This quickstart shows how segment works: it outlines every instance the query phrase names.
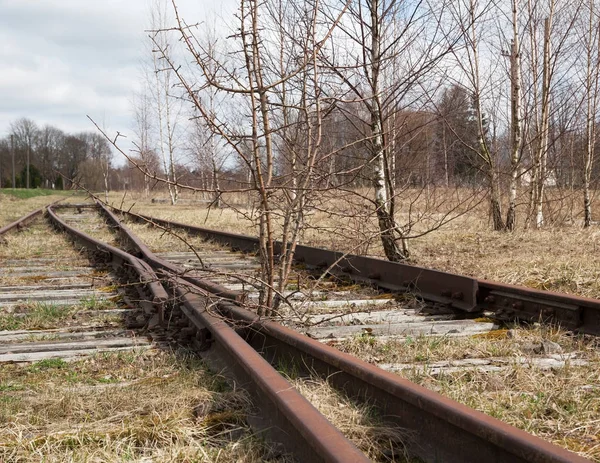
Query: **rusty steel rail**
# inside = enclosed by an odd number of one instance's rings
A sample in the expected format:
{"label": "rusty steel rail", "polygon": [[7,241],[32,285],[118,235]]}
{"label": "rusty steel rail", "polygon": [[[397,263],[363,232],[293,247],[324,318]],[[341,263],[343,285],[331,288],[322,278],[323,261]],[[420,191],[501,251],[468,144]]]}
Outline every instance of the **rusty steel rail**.
{"label": "rusty steel rail", "polygon": [[1,228],[0,229],[0,236],[8,232],[13,229],[20,229],[26,226],[30,222],[37,217],[43,213],[44,207],[36,210]]}
{"label": "rusty steel rail", "polygon": [[377,409],[382,419],[408,431],[406,445],[410,455],[428,462],[511,462],[587,462],[588,460],[489,416],[465,406],[402,378],[271,321],[261,319],[254,314],[234,304],[222,301],[218,304],[222,314],[237,323],[243,322],[246,327],[246,341],[272,362],[294,365],[306,374],[318,374],[334,386],[355,399],[365,401]]}
{"label": "rusty steel rail", "polygon": [[225,372],[252,396],[254,406],[263,412],[257,427],[266,430],[272,440],[283,444],[286,450],[301,458],[299,461],[316,462],[369,462],[368,458],[336,428],[305,398],[255,350],[221,317],[215,316],[213,309],[215,297],[204,292],[184,280],[171,277],[170,281],[180,309],[196,330],[196,337],[200,339],[204,349],[210,348],[205,357],[213,367]]}
{"label": "rusty steel rail", "polygon": [[63,198],[48,205],[33,211],[27,214],[13,222],[4,226],[0,228],[0,236],[16,228],[19,230],[28,225],[32,221],[39,216],[44,212],[45,208],[55,205],[67,198]]}
{"label": "rusty steel rail", "polygon": [[230,290],[213,282],[201,279],[188,270],[183,271],[173,264],[157,256],[134,234],[106,207],[101,202],[97,202],[100,211],[111,226],[117,229],[121,238],[127,242],[135,250],[135,254],[154,268],[163,270],[179,276],[183,279],[215,295],[237,301],[243,301],[246,296],[246,292]]}
{"label": "rusty steel rail", "polygon": [[[508,322],[518,320],[556,324],[566,329],[589,334],[600,335],[600,300],[539,290],[462,276],[447,272],[429,269],[368,257],[349,255],[314,247],[299,245],[296,250],[295,261],[319,268],[326,268],[337,262],[331,273],[348,275],[353,280],[370,284],[387,289],[411,292],[428,301],[446,304],[451,307],[473,313],[488,311],[493,313],[494,318]],[[186,231],[246,252],[256,252],[258,244],[258,238],[208,229],[142,215],[133,214],[127,211],[120,211],[140,220],[158,224],[164,227],[180,228]]]}
{"label": "rusty steel rail", "polygon": [[[273,322],[263,319],[234,303],[221,298],[213,298],[212,304],[238,331],[251,346],[273,364],[292,364],[307,374],[317,373],[331,384],[356,399],[364,401],[377,408],[383,419],[407,431],[408,438],[406,444],[410,454],[426,461],[462,462],[468,461],[521,462],[584,462],[588,460],[489,416],[446,398],[404,379]],[[201,340],[205,349],[210,346],[210,339],[205,335],[208,321],[195,319],[196,335]],[[132,240],[136,237],[121,224],[121,230]],[[138,248],[143,254],[146,246]]]}
{"label": "rusty steel rail", "polygon": [[[77,242],[104,260],[109,259],[114,269],[123,271],[129,278],[131,282],[135,287],[140,297],[142,302],[146,301],[151,302],[156,309],[159,316],[159,321],[162,321],[164,316],[164,308],[169,298],[167,293],[153,269],[148,264],[125,252],[106,243],[100,241],[75,228],[70,226],[55,213],[53,206],[48,206],[47,211],[49,220],[57,229],[65,231],[68,234]],[[71,206],[67,205],[61,205],[60,208],[79,207],[78,205]],[[146,293],[147,289],[150,293],[150,299]]]}
{"label": "rusty steel rail", "polygon": [[[262,413],[259,426],[288,451],[302,457],[302,461],[339,463],[352,462],[369,462],[366,456],[324,417],[286,380],[257,352],[250,346],[222,319],[212,314],[210,309],[214,304],[214,299],[222,299],[159,267],[164,280],[169,282],[177,306],[198,334],[203,334],[203,339],[211,345],[211,353],[208,360],[218,368],[226,367],[236,380],[236,384],[245,388],[252,396]],[[92,251],[111,255],[113,264],[119,266],[126,263],[140,272],[140,283],[149,286],[159,284],[156,277],[152,280],[147,278],[148,274],[143,272],[151,269],[144,261],[119,249],[97,240],[65,223],[49,208],[49,218],[59,228],[67,232],[78,242]]]}

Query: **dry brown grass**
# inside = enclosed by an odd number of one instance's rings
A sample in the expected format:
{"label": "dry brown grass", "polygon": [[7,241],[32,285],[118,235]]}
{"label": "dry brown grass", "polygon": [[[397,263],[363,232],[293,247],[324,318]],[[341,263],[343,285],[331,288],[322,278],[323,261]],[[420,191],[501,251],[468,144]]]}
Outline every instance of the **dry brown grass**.
{"label": "dry brown grass", "polygon": [[598,229],[585,230],[575,227],[533,231],[518,231],[512,234],[496,233],[484,230],[465,229],[440,232],[434,235],[426,243],[414,244],[415,251],[418,255],[419,263],[425,266],[481,278],[522,285],[538,289],[549,290],[596,298],[600,297],[600,259],[594,251],[600,242],[600,233]]}
{"label": "dry brown grass", "polygon": [[67,265],[74,266],[84,264],[88,262],[72,245],[68,238],[65,234],[57,233],[45,220],[41,219],[40,220],[21,231],[12,231],[3,236],[5,242],[0,244],[0,259],[20,259],[26,265],[30,259],[38,257],[56,258],[54,261],[49,263],[51,267],[57,268]]}
{"label": "dry brown grass", "polygon": [[22,303],[12,307],[8,313],[4,309],[0,310],[0,330],[40,330],[71,327],[75,327],[85,324],[105,327],[112,326],[119,326],[123,324],[123,314],[115,313],[110,310],[121,308],[117,304],[121,297],[119,296],[103,299],[98,298],[92,297],[83,298],[75,305],[59,305],[46,302]]}
{"label": "dry brown grass", "polygon": [[372,363],[406,363],[421,362],[430,363],[443,360],[458,360],[468,358],[518,357],[531,355],[534,347],[545,341],[550,341],[559,345],[563,352],[579,352],[579,358],[585,358],[593,362],[600,361],[600,354],[597,350],[600,342],[597,338],[583,335],[571,335],[557,328],[537,326],[529,327],[516,326],[511,329],[499,329],[469,337],[435,336],[409,336],[398,339],[380,340],[371,336],[364,336],[336,343],[337,348],[350,354],[363,356]]}
{"label": "dry brown grass", "polygon": [[85,198],[80,195],[72,197],[66,196],[64,192],[46,196],[37,196],[26,199],[21,199],[11,195],[0,193],[0,227],[11,223],[30,212],[45,206],[57,200],[64,199],[63,203],[74,202],[79,202]]}
{"label": "dry brown grass", "polygon": [[[221,377],[209,373],[197,357],[189,353],[140,350],[132,352],[101,355],[77,362],[67,363],[57,360],[39,362],[28,366],[5,365],[0,368],[0,461],[22,462],[53,461],[94,461],[103,462],[126,461],[227,461],[256,462],[269,460],[269,448],[250,432],[245,420],[249,405],[241,391],[232,391]],[[284,461],[283,456],[270,461]]]}
{"label": "dry brown grass", "polygon": [[368,456],[372,461],[383,462],[400,462],[408,460],[404,443],[410,438],[410,434],[405,430],[392,426],[388,426],[379,419],[368,404],[359,404],[349,399],[331,386],[326,381],[316,378],[291,377],[290,381],[294,387],[314,405],[344,436],[350,440]]}
{"label": "dry brown grass", "polygon": [[599,378],[597,361],[595,365],[583,367],[567,367],[544,371],[522,365],[516,365],[509,370],[497,373],[487,373],[474,370],[446,374],[438,378],[407,374],[407,379],[419,383],[444,395],[485,413],[595,461],[600,461],[600,448],[598,418],[600,411],[600,392],[597,386]]}
{"label": "dry brown grass", "polygon": [[66,320],[72,317],[76,310],[75,307],[59,306],[48,304],[25,304],[18,306],[14,311],[18,313],[6,313],[0,312],[0,331],[7,331],[27,329],[49,329],[64,326]]}
{"label": "dry brown grass", "polygon": [[195,250],[201,250],[205,252],[214,249],[220,249],[220,247],[204,241],[201,237],[188,235],[185,231],[177,230],[167,231],[151,225],[152,224],[139,223],[125,219],[126,226],[135,234],[149,247],[152,252],[186,252],[190,251],[190,247]]}
{"label": "dry brown grass", "polygon": [[[596,461],[600,461],[600,420],[600,355],[598,338],[570,335],[560,330],[541,327],[528,329],[500,330],[468,338],[452,337],[410,337],[405,339],[384,341],[368,336],[362,336],[340,343],[335,347],[374,363],[412,363],[416,367],[403,370],[398,374],[410,380],[499,419]],[[567,359],[565,366],[543,370],[528,362],[517,362],[518,358],[534,359],[545,356],[532,351],[531,347],[538,345],[543,341],[551,341],[560,345],[563,353],[577,353],[577,358],[586,360],[589,364],[582,366],[571,365]],[[484,371],[474,368],[465,368],[459,371],[432,373],[426,366],[439,360],[486,359],[504,357],[509,368],[499,371]]]}
{"label": "dry brown grass", "polygon": [[113,246],[118,246],[118,241],[117,237],[109,228],[102,216],[95,210],[83,209],[82,212],[77,212],[73,209],[59,209],[58,214],[67,224],[81,231],[98,240]]}
{"label": "dry brown grass", "polygon": [[[7,286],[30,285],[50,285],[55,284],[53,279],[48,277],[43,273],[69,271],[75,268],[81,268],[89,266],[89,260],[75,248],[66,235],[58,233],[42,218],[21,231],[11,231],[2,237],[3,239],[0,243],[0,262],[9,260],[13,260],[10,266],[3,267],[4,272],[0,277],[0,283]],[[28,273],[20,273],[19,267],[27,267],[31,265],[36,265],[35,258],[44,258],[42,265],[48,271]],[[67,280],[60,280],[64,283],[79,280],[76,276]],[[103,279],[99,273],[96,278]]]}

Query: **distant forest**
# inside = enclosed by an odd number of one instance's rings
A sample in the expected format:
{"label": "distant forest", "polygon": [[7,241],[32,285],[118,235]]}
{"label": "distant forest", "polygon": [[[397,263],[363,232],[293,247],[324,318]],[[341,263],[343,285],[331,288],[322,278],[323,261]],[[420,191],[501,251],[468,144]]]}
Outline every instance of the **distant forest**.
{"label": "distant forest", "polygon": [[71,189],[80,184],[94,190],[101,190],[105,188],[105,181],[110,170],[112,155],[110,145],[100,133],[86,132],[70,134],[50,125],[39,127],[33,120],[22,118],[10,124],[10,134],[0,140],[0,186],[4,188],[14,187],[21,188]]}

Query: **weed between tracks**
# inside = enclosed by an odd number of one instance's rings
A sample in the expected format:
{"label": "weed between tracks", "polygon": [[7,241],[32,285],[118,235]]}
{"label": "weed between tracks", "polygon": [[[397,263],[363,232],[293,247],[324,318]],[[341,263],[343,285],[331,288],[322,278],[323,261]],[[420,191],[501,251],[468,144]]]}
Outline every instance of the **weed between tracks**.
{"label": "weed between tracks", "polygon": [[173,352],[139,350],[131,352],[103,354],[69,364],[61,360],[46,360],[28,366],[0,365],[0,461],[22,462],[55,461],[236,461],[242,462],[285,461],[250,432],[245,420],[249,405],[243,393],[232,390],[220,376],[208,373],[202,362],[194,355],[183,351]]}
{"label": "weed between tracks", "polygon": [[97,211],[93,209],[82,209],[80,213],[75,209],[58,209],[58,216],[68,224],[98,240],[109,244],[113,246],[118,246],[118,241],[116,235],[112,233],[107,224]]}
{"label": "weed between tracks", "polygon": [[15,259],[22,260],[24,268],[30,264],[29,259],[41,257],[45,257],[53,259],[48,264],[49,267],[59,269],[63,266],[87,265],[87,260],[75,250],[65,235],[57,233],[44,221],[41,220],[20,232],[12,231],[2,237],[7,242],[3,245],[0,244],[0,260],[7,259]]}
{"label": "weed between tracks", "polygon": [[65,321],[73,315],[77,310],[71,306],[60,306],[43,303],[38,304],[34,304],[19,306],[15,308],[15,313],[6,314],[0,312],[0,331],[4,331],[30,329],[48,329],[63,326]]}
{"label": "weed between tracks", "polygon": [[113,301],[91,298],[74,305],[58,305],[46,303],[32,303],[17,305],[11,313],[0,313],[0,331],[23,330],[39,330],[57,328],[80,324],[84,320],[88,322],[92,320],[98,325],[103,326],[113,325],[122,321],[122,315],[101,312],[116,308]]}
{"label": "weed between tracks", "polygon": [[217,245],[214,245],[197,236],[190,236],[187,232],[177,229],[171,233],[167,231],[149,224],[135,222],[125,218],[124,222],[131,231],[136,235],[154,252],[190,252],[190,245],[195,249],[200,249],[204,252],[216,249],[223,249]]}
{"label": "weed between tracks", "polygon": [[597,339],[593,337],[583,336],[572,336],[563,331],[547,327],[536,326],[531,328],[517,327],[510,329],[500,329],[468,337],[434,336],[425,335],[386,340],[381,340],[375,337],[364,334],[354,338],[335,343],[335,347],[344,352],[361,357],[371,363],[406,363],[425,362],[429,363],[446,360],[459,360],[471,358],[513,357],[543,354],[542,342],[550,341],[557,344],[561,353],[572,352],[579,352],[582,357],[594,359]]}

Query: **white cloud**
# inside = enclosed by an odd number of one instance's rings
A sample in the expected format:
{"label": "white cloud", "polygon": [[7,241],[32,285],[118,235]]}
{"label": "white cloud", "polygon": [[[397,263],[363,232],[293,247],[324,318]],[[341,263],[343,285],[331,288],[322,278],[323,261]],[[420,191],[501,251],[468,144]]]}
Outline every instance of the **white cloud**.
{"label": "white cloud", "polygon": [[[93,126],[85,116],[89,115],[112,130],[128,131],[131,126],[131,99],[141,77],[139,64],[147,49],[144,45],[149,14],[149,0],[0,0],[0,60],[3,64],[0,74],[0,138],[8,133],[10,122],[25,116],[42,125],[48,123],[67,131],[93,130]],[[190,23],[204,20],[207,11],[233,4],[233,0],[217,1],[179,0],[180,11]]]}

